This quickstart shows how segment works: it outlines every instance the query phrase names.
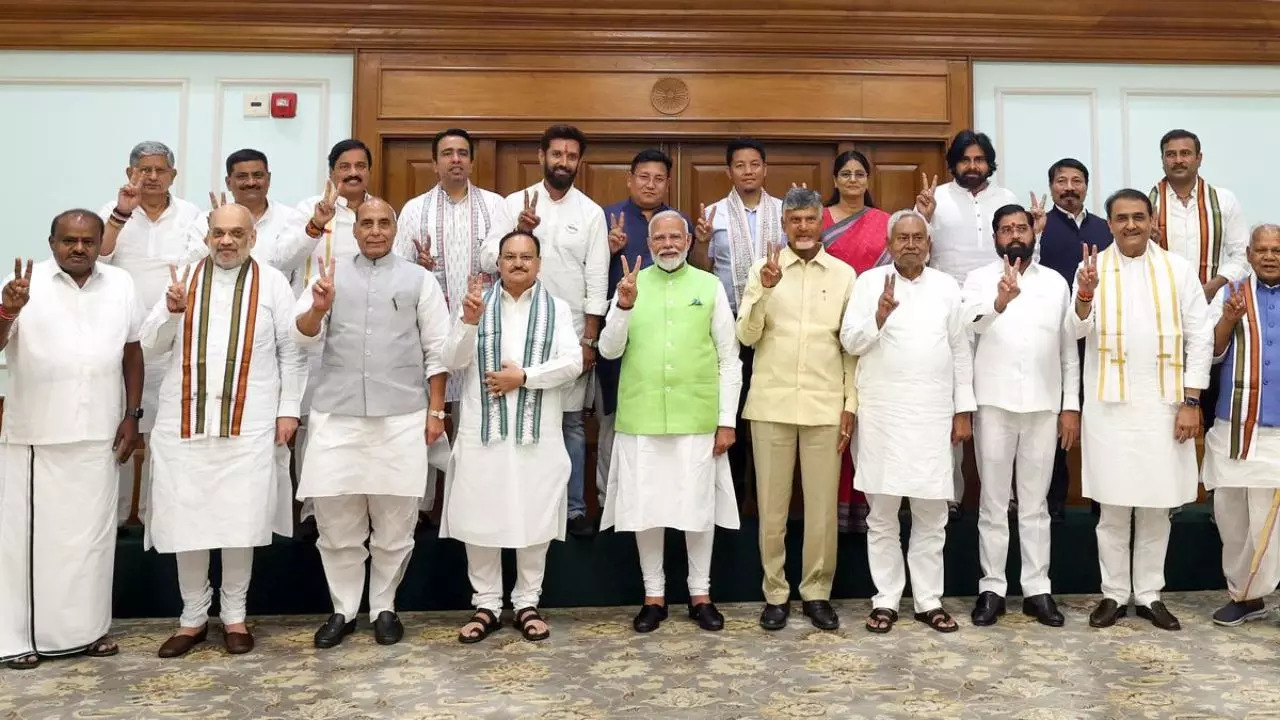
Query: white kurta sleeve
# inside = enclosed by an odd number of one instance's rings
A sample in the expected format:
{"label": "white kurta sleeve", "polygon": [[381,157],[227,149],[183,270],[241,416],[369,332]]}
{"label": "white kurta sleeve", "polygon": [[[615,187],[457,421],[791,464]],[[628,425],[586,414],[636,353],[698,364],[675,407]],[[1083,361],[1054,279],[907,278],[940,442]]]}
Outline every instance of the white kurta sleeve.
{"label": "white kurta sleeve", "polygon": [[422,286],[417,304],[418,325],[423,352],[426,379],[447,372],[442,355],[445,342],[450,332],[449,323],[449,314],[444,298],[443,292],[433,275],[424,271]]}
{"label": "white kurta sleeve", "polygon": [[[291,331],[294,341],[301,347],[308,347],[318,345],[322,343],[326,334],[329,317],[328,312],[322,320],[319,332],[314,336],[307,336],[297,329],[296,318],[311,309],[313,300],[311,288],[319,279],[317,275],[307,286],[295,302],[293,314],[294,318],[291,324]],[[335,287],[335,294],[339,291]]]}
{"label": "white kurta sleeve", "polygon": [[[1208,305],[1206,321],[1210,327],[1211,337],[1216,331],[1216,326],[1221,320],[1224,313],[1224,306],[1227,295],[1231,289],[1231,284],[1223,286]],[[1229,342],[1227,347],[1221,355],[1214,355],[1212,359],[1213,364],[1218,364],[1225,360],[1226,356],[1230,350],[1232,342]]]}
{"label": "white kurta sleeve", "polygon": [[855,280],[853,292],[844,314],[840,331],[840,340],[845,352],[855,356],[864,355],[872,348],[879,339],[881,329],[877,326],[875,316],[876,305],[883,291],[884,273],[865,273]]}
{"label": "white kurta sleeve", "polygon": [[997,291],[997,287],[992,287],[986,274],[980,268],[968,273],[962,287],[963,320],[975,334],[980,334],[988,329],[999,316],[994,307]]}
{"label": "white kurta sleeve", "polygon": [[310,364],[295,340],[296,330],[296,315],[293,311],[296,300],[287,279],[280,273],[271,273],[271,308],[273,312],[276,357],[280,381],[280,392],[277,417],[301,418],[301,405],[306,386]]}
{"label": "white kurta sleeve", "polygon": [[478,331],[478,325],[465,324],[459,314],[441,352],[444,366],[451,372],[456,373],[466,370],[472,363],[476,354],[476,343]]}
{"label": "white kurta sleeve", "polygon": [[586,255],[584,267],[585,293],[583,308],[584,314],[602,316],[608,311],[608,277],[610,257],[606,225],[603,210],[598,207],[593,207],[586,227]]}
{"label": "white kurta sleeve", "polygon": [[138,336],[146,363],[156,360],[172,349],[176,338],[180,320],[184,317],[184,313],[172,313],[168,310],[166,297],[162,297],[151,310],[142,324]]}
{"label": "white kurta sleeve", "polygon": [[1080,411],[1081,370],[1075,324],[1072,320],[1075,314],[1072,298],[1068,295],[1059,338],[1062,385],[1063,390],[1061,411]]}
{"label": "white kurta sleeve", "polygon": [[723,283],[717,282],[715,305],[713,309],[711,332],[717,350],[719,370],[719,427],[735,428],[737,424],[737,412],[742,388],[742,367],[740,357],[740,347],[736,335],[735,321]]}
{"label": "white kurta sleeve", "polygon": [[558,299],[554,299],[555,325],[554,345],[549,359],[545,362],[524,368],[526,375],[525,387],[535,390],[546,390],[572,384],[582,372],[582,353],[579,341],[574,327],[572,314],[567,304]]}
{"label": "white kurta sleeve", "polygon": [[1208,387],[1213,355],[1213,327],[1208,321],[1208,305],[1196,272],[1187,264],[1187,269],[1183,274],[1178,291],[1181,306],[1185,360],[1184,387],[1203,390]]}
{"label": "white kurta sleeve", "polygon": [[949,321],[949,340],[953,357],[954,408],[956,413],[976,411],[977,407],[973,390],[972,349],[958,291],[953,299]]}
{"label": "white kurta sleeve", "polygon": [[287,275],[303,267],[307,259],[317,248],[319,241],[308,236],[305,231],[305,227],[310,218],[309,215],[285,225],[263,259],[266,263]]}
{"label": "white kurta sleeve", "polygon": [[1223,191],[1219,191],[1220,198],[1226,202],[1219,202],[1222,215],[1223,230],[1221,255],[1222,259],[1217,273],[1233,283],[1249,275],[1250,267],[1247,260],[1247,250],[1249,242],[1249,228],[1238,199],[1233,195],[1227,196]]}
{"label": "white kurta sleeve", "polygon": [[629,317],[632,310],[619,308],[616,303],[616,295],[612,302],[598,341],[598,349],[600,356],[608,360],[615,360],[621,357],[625,351],[628,339],[629,327]]}

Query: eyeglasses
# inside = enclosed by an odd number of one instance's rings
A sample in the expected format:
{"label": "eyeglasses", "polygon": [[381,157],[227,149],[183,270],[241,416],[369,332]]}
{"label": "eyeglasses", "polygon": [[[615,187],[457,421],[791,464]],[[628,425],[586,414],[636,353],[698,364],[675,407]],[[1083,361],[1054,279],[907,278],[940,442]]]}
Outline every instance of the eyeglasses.
{"label": "eyeglasses", "polygon": [[138,173],[144,176],[164,176],[170,173],[172,169],[166,168],[147,167],[139,166],[134,168]]}
{"label": "eyeglasses", "polygon": [[1025,224],[1018,225],[1002,226],[997,230],[997,234],[1002,237],[1009,237],[1018,234],[1025,234],[1031,230],[1030,226]]}
{"label": "eyeglasses", "polygon": [[862,171],[842,171],[837,176],[838,179],[844,181],[856,180],[861,181],[865,181],[869,177],[867,173]]}
{"label": "eyeglasses", "polygon": [[513,263],[517,261],[527,264],[536,260],[537,256],[530,254],[523,254],[519,255],[509,254],[503,254],[500,259],[505,262],[509,263]]}

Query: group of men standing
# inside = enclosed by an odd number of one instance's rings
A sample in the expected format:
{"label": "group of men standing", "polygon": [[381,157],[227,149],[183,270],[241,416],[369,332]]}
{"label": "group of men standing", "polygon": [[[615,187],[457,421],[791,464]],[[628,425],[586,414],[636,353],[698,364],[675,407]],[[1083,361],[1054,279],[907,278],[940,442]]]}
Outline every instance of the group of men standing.
{"label": "group of men standing", "polygon": [[[1024,612],[1051,626],[1063,625],[1048,580],[1050,517],[1064,496],[1065,452],[1083,437],[1083,492],[1102,506],[1097,532],[1103,595],[1089,622],[1109,627],[1129,608],[1166,630],[1179,623],[1160,601],[1170,510],[1196,498],[1200,397],[1218,360],[1224,392],[1211,406],[1203,482],[1219,491],[1215,505],[1232,599],[1213,619],[1230,626],[1265,614],[1261,598],[1280,582],[1267,511],[1280,480],[1280,406],[1268,399],[1271,322],[1280,274],[1280,227],[1260,225],[1249,238],[1233,195],[1199,178],[1199,138],[1177,130],[1160,140],[1166,175],[1149,194],[1126,189],[1109,196],[1105,221],[1084,210],[1089,171],[1071,158],[1049,168],[1052,208],[1034,195],[1028,208],[991,182],[997,159],[987,136],[964,130],[946,153],[953,182],[925,184],[914,206],[890,217],[882,264],[860,273],[825,250],[823,200],[803,186],[769,196],[765,147],[744,137],[726,148],[730,195],[690,218],[665,204],[672,159],[647,149],[631,162],[628,199],[603,209],[574,186],[588,141],[576,127],[553,125],[540,140],[541,181],[504,198],[471,184],[474,141],[463,129],[441,131],[432,142],[438,185],[396,211],[366,191],[373,155],[356,139],[333,146],[325,192],[292,208],[268,199],[271,174],[261,151],[239,150],[225,162],[232,203],[211,192],[208,213],[170,194],[175,157],[159,142],[134,147],[125,184],[101,213],[72,209],[52,221],[49,261],[18,263],[3,290],[0,331],[10,370],[0,527],[0,658],[25,669],[54,654],[115,654],[108,632],[118,470],[144,435],[151,469],[145,504],[146,544],[176,557],[184,613],[160,656],[181,657],[208,637],[211,550],[220,550],[223,645],[234,655],[254,648],[244,617],[254,548],[290,531],[293,495],[313,514],[334,610],[313,641],[332,648],[354,631],[364,596],[378,643],[397,643],[404,633],[394,605],[434,466],[446,471],[440,534],[465,543],[475,611],[458,640],[476,643],[503,626],[502,548],[517,550],[512,622],[528,641],[551,634],[538,609],[549,542],[596,531],[586,512],[584,407],[594,406],[601,430],[597,474],[605,527],[635,533],[646,596],[632,626],[649,633],[668,617],[662,555],[666,528],[685,532],[690,618],[707,631],[725,626],[709,592],[714,527],[736,528],[744,465],[754,463],[764,574],[762,628],[784,628],[790,612],[784,545],[796,457],[805,500],[801,610],[817,628],[839,627],[830,598],[836,555],[836,504],[842,455],[852,453],[856,488],[865,493],[868,559],[877,592],[865,628],[890,632],[910,574],[915,619],[943,633],[959,629],[942,604],[945,527],[963,492],[955,449],[973,437],[979,466],[982,579],[972,622],[989,626],[1005,611],[1010,496],[1016,491]],[[903,500],[910,504],[911,530],[905,561],[898,534]]]}

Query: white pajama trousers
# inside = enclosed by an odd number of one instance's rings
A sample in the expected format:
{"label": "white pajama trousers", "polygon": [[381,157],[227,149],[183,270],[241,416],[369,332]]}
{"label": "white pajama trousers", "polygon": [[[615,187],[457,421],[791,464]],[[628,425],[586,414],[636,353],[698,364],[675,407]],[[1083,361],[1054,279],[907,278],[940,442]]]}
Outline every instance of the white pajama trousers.
{"label": "white pajama trousers", "polygon": [[979,511],[980,557],[983,575],[979,583],[979,592],[993,592],[1002,597],[1007,593],[1006,568],[1009,546],[1009,524],[1008,511],[1014,480],[1015,459],[1018,504],[1017,517],[1021,563],[1021,584],[1023,597],[1049,593],[1050,527],[1047,499],[1057,442],[1057,412],[1012,413],[992,406],[980,406],[977,412],[975,430],[975,447],[982,480]]}
{"label": "white pajama trousers", "polygon": [[905,587],[909,567],[915,612],[926,612],[940,607],[944,586],[944,572],[943,555],[949,511],[947,500],[909,499],[912,520],[905,568],[900,536],[899,512],[903,496],[868,493],[867,542],[870,571],[877,591],[872,601],[873,608],[898,609]]}
{"label": "white pajama trousers", "polygon": [[[1138,606],[1148,606],[1159,599],[1165,582],[1164,568],[1170,531],[1170,509],[1121,506],[1102,504],[1096,532],[1101,575],[1101,589],[1104,597],[1126,607],[1131,598]],[[1132,553],[1130,547],[1130,533],[1131,523],[1133,530]]]}
{"label": "white pajama trousers", "polygon": [[[1280,580],[1280,521],[1271,528],[1269,541],[1262,538],[1266,519],[1277,490],[1270,488],[1252,488],[1220,487],[1215,489],[1213,507],[1216,523],[1223,545],[1222,561],[1229,592],[1232,598],[1241,601],[1263,598],[1275,590]],[[1261,559],[1258,573],[1250,583],[1251,564],[1260,542],[1266,543],[1266,549]]]}
{"label": "white pajama trousers", "polygon": [[[666,528],[658,527],[635,532],[646,597],[665,597],[664,546]],[[688,592],[691,597],[710,595],[710,572],[715,530],[697,532],[684,531],[688,561]]]}
{"label": "white pajama trousers", "polygon": [[[479,546],[467,543],[465,547],[468,564],[468,575],[473,588],[472,606],[476,608],[489,610],[496,616],[501,615],[503,607],[503,578],[501,556],[503,548]],[[513,610],[518,611],[529,607],[538,608],[545,571],[545,562],[550,543],[545,542],[530,546],[516,549],[516,580],[510,597]]]}
{"label": "white pajama trousers", "polygon": [[417,525],[419,497],[357,494],[314,498],[313,504],[319,535],[317,543],[335,612],[349,621],[357,617],[365,585],[365,560],[371,560],[368,576],[369,616],[372,621],[383,611],[395,612],[395,594],[409,562],[414,546],[414,532]]}
{"label": "white pajama trousers", "polygon": [[[184,628],[202,628],[208,621],[208,612],[212,604],[213,590],[209,578],[211,550],[199,550],[176,553],[179,588],[183,602],[183,609],[179,624]],[[220,619],[225,626],[243,623],[246,618],[247,595],[251,578],[254,548],[225,548],[220,550],[222,573],[220,592]]]}

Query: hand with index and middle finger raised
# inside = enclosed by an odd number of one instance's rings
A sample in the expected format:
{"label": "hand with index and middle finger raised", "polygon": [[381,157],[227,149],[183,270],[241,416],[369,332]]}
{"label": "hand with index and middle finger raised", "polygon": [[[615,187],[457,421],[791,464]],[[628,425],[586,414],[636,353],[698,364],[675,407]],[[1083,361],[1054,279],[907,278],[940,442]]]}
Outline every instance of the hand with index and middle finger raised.
{"label": "hand with index and middle finger raised", "polygon": [[1048,198],[1047,195],[1041,196],[1038,200],[1035,192],[1030,192],[1030,199],[1031,203],[1029,211],[1033,221],[1033,232],[1037,238],[1043,233],[1047,223],[1046,203]]}
{"label": "hand with index and middle finger raised", "polygon": [[227,205],[226,194],[225,192],[217,193],[210,191],[209,196],[211,210],[216,210],[223,206]]}
{"label": "hand with index and middle finger raised", "polygon": [[876,317],[877,327],[882,329],[889,316],[900,304],[896,301],[894,294],[896,281],[896,275],[891,272],[885,276],[884,289],[877,304]]}
{"label": "hand with index and middle finger raised", "polygon": [[634,307],[638,294],[637,279],[642,263],[642,256],[636,256],[634,265],[629,265],[625,256],[621,260],[623,268],[623,275],[618,284],[615,293],[617,307],[622,310],[629,310]]}
{"label": "hand with index and middle finger raised", "polygon": [[610,231],[608,235],[608,241],[611,254],[618,254],[625,250],[628,240],[625,228],[625,215],[622,211],[615,216],[610,216]]}
{"label": "hand with index and middle finger raised", "polygon": [[136,209],[140,203],[141,195],[141,174],[140,173],[132,177],[130,181],[122,186],[118,192],[116,204],[116,208],[127,215],[132,213]]}
{"label": "hand with index and middle finger raised", "polygon": [[336,204],[338,196],[337,186],[331,180],[327,180],[325,190],[320,200],[317,202],[313,211],[312,222],[319,228],[324,228],[334,217],[336,213]]}
{"label": "hand with index and middle finger raised", "polygon": [[717,206],[713,205],[709,214],[707,213],[705,204],[700,204],[698,218],[695,224],[695,238],[698,243],[706,243],[711,240],[714,230],[714,219],[716,212]]}
{"label": "hand with index and middle finger raised", "polygon": [[191,268],[190,264],[184,268],[182,276],[179,278],[176,267],[170,263],[169,267],[171,282],[167,289],[165,297],[168,311],[172,314],[178,314],[185,313],[187,309],[187,303],[188,285]]}
{"label": "hand with index and middle finger raised", "polygon": [[467,325],[478,325],[482,318],[484,307],[483,295],[484,291],[484,282],[478,275],[472,275],[468,280],[468,291],[463,300],[462,315],[462,322]]}
{"label": "hand with index and middle finger raised", "polygon": [[921,175],[922,181],[922,189],[917,196],[915,209],[923,215],[931,222],[934,213],[936,209],[936,198],[937,174],[934,175],[931,184],[926,174],[922,171]]}
{"label": "hand with index and middle finger raised", "polygon": [[540,219],[536,212],[539,191],[535,190],[531,193],[525,189],[523,197],[524,202],[523,209],[518,217],[517,227],[521,232],[530,233],[540,224]]}
{"label": "hand with index and middle finger raised", "polygon": [[425,242],[420,242],[415,238],[412,240],[417,254],[416,259],[417,264],[429,271],[435,271],[437,264],[431,250],[431,245],[432,241],[429,232],[424,233]]}
{"label": "hand with index and middle finger raised", "polygon": [[1223,302],[1223,317],[1233,325],[1241,320],[1247,314],[1247,306],[1245,294],[1247,291],[1247,279],[1238,283],[1229,283],[1230,294]]}
{"label": "hand with index and middle finger raised", "polygon": [[1018,283],[1018,276],[1021,266],[1021,258],[1016,259],[1011,265],[1006,255],[1004,259],[1005,267],[998,285],[996,299],[994,303],[994,308],[997,313],[1003,313],[1011,301],[1020,295],[1020,289]]}
{"label": "hand with index and middle finger raised", "polygon": [[1088,245],[1082,245],[1082,262],[1077,275],[1077,293],[1091,298],[1099,283],[1099,278],[1097,268],[1097,258],[1098,252],[1096,246]]}
{"label": "hand with index and middle finger raised", "polygon": [[780,243],[775,244],[770,244],[766,246],[766,260],[760,271],[761,284],[764,288],[769,289],[776,287],[782,276],[782,269],[780,263],[780,256],[783,245]]}
{"label": "hand with index and middle finger raised", "polygon": [[30,297],[30,284],[33,268],[32,260],[27,259],[24,272],[21,258],[15,258],[14,276],[4,287],[0,294],[0,300],[6,315],[16,316],[28,302]]}
{"label": "hand with index and middle finger raised", "polygon": [[327,264],[322,260],[317,261],[319,276],[312,286],[312,309],[318,312],[326,313],[331,309],[335,295],[334,276],[336,269],[336,261],[332,259]]}

